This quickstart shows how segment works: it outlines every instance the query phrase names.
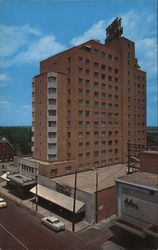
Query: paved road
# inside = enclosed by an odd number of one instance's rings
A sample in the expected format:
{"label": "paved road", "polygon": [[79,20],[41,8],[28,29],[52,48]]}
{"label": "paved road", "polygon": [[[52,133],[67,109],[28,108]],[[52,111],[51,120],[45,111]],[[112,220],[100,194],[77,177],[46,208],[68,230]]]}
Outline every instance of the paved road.
{"label": "paved road", "polygon": [[85,232],[81,233],[76,233],[74,234],[67,231],[56,233],[46,227],[40,223],[40,218],[32,214],[30,210],[20,207],[10,200],[4,197],[8,204],[7,208],[0,209],[0,249],[7,250],[20,250],[24,249],[35,250],[49,250],[47,249],[56,250],[99,250],[103,244],[107,239],[105,232],[101,232],[93,228]]}

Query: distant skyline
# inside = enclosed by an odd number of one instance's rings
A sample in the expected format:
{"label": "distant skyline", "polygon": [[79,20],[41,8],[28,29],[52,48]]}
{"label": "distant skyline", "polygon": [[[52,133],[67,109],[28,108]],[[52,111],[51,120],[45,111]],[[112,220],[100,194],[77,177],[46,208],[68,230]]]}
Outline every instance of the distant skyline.
{"label": "distant skyline", "polygon": [[157,0],[99,0],[74,1],[28,0],[23,0],[19,1],[13,0],[0,0],[0,126],[31,126],[32,120],[32,78],[39,73],[40,60],[44,59],[64,50],[72,47],[91,39],[99,39],[103,44],[105,39],[106,33],[105,29],[114,18],[118,17],[122,17],[122,23],[124,31],[123,36],[135,42],[136,50],[136,57],[142,70],[147,72],[147,126],[157,126]]}

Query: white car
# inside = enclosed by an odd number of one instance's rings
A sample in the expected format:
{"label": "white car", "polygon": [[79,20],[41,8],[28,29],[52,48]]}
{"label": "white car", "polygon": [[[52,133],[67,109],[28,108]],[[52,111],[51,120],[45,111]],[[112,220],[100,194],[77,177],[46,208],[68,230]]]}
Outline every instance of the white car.
{"label": "white car", "polygon": [[59,222],[61,221],[57,218],[53,216],[49,217],[45,217],[41,219],[42,224],[46,225],[48,227],[57,232],[61,231],[65,229],[65,226],[63,222]]}
{"label": "white car", "polygon": [[1,199],[0,197],[0,208],[6,207],[7,205],[7,204],[2,197]]}

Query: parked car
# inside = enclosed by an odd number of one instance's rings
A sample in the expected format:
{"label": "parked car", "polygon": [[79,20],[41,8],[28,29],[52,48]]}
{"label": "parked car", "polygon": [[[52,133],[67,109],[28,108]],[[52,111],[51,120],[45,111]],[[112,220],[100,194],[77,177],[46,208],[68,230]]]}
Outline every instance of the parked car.
{"label": "parked car", "polygon": [[0,208],[6,207],[7,205],[7,204],[4,200],[4,199],[0,197]]}
{"label": "parked car", "polygon": [[65,229],[65,226],[63,222],[59,222],[61,221],[57,218],[53,216],[49,217],[45,217],[41,219],[41,223],[45,225],[50,228],[56,232],[57,232],[61,231]]}

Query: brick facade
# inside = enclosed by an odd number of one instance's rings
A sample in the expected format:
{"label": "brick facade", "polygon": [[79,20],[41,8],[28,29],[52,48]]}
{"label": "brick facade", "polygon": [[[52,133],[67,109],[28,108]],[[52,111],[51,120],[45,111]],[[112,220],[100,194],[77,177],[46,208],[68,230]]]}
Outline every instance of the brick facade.
{"label": "brick facade", "polygon": [[[32,128],[33,134],[32,140],[34,157],[38,160],[50,162],[50,168],[53,162],[68,162],[71,173],[76,169],[83,171],[96,167],[101,167],[111,165],[117,163],[123,163],[127,162],[127,145],[128,139],[132,143],[146,144],[146,73],[140,70],[140,68],[135,57],[135,44],[131,41],[125,38],[119,38],[107,44],[102,44],[98,41],[92,40],[42,61],[40,64],[40,74],[33,78],[33,124]],[[61,163],[59,168],[56,169],[56,176],[65,174],[66,170]]]}
{"label": "brick facade", "polygon": [[10,142],[5,139],[7,138],[2,138],[0,141],[0,162],[14,161],[13,160],[13,159],[16,153],[14,147],[9,143]]}
{"label": "brick facade", "polygon": [[100,221],[115,214],[116,212],[116,199],[115,186],[111,186],[103,190],[99,190],[98,193],[98,221]]}
{"label": "brick facade", "polygon": [[152,173],[154,174],[158,174],[158,151],[146,151],[142,153],[141,152],[140,159],[140,170],[146,172]]}

